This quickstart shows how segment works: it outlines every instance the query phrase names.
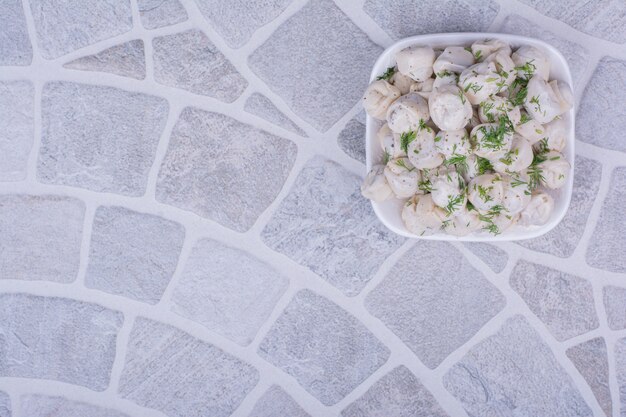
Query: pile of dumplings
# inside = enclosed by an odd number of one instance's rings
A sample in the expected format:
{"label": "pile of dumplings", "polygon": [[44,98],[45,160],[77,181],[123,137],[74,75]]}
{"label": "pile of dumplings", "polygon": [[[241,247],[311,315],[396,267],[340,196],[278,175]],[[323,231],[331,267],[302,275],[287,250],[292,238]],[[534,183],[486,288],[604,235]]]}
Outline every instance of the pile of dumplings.
{"label": "pile of dumplings", "polygon": [[428,46],[411,46],[395,54],[396,64],[369,85],[363,98],[363,105],[369,116],[384,122],[376,134],[384,155],[367,175],[361,188],[363,196],[377,202],[395,198],[403,200],[402,219],[408,231],[419,236],[441,232],[459,236],[475,233],[499,234],[515,225],[526,226],[543,225],[548,221],[554,206],[553,198],[545,191],[561,188],[567,181],[572,168],[562,153],[567,141],[567,127],[562,115],[574,106],[571,88],[561,81],[549,80],[550,63],[545,53],[534,46],[521,46],[514,53],[508,44],[499,40],[477,41],[469,47],[451,46],[439,52]]}

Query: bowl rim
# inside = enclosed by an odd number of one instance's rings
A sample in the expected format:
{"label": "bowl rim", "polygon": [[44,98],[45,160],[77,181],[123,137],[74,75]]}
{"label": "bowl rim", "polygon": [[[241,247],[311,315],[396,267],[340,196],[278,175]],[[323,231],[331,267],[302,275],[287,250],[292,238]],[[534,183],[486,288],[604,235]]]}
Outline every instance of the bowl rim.
{"label": "bowl rim", "polygon": [[[497,235],[471,233],[465,236],[458,236],[442,233],[420,236],[409,232],[406,228],[400,229],[389,223],[382,211],[382,203],[371,201],[374,212],[380,221],[391,231],[402,236],[415,239],[447,241],[489,242],[515,241],[536,238],[547,233],[556,227],[563,219],[569,208],[573,191],[573,184],[575,164],[575,127],[576,99],[569,111],[569,122],[567,140],[567,144],[571,174],[563,189],[567,191],[558,197],[565,200],[561,210],[544,225],[531,227],[519,234],[520,230],[510,233],[504,232]],[[389,46],[382,52],[374,64],[370,76],[370,84],[380,74],[383,63],[386,69],[389,59],[389,55],[398,50],[415,45],[430,45],[436,48],[443,46],[458,46],[483,39],[498,39],[506,42],[513,47],[525,45],[538,46],[547,50],[560,61],[560,66],[564,71],[556,79],[566,82],[573,91],[573,81],[570,69],[566,59],[561,52],[552,45],[542,40],[518,35],[489,32],[449,32],[417,35],[400,39]],[[370,171],[373,165],[372,155],[370,151],[372,138],[376,135],[372,132],[373,118],[366,113],[366,174]],[[555,61],[552,57],[551,64]]]}

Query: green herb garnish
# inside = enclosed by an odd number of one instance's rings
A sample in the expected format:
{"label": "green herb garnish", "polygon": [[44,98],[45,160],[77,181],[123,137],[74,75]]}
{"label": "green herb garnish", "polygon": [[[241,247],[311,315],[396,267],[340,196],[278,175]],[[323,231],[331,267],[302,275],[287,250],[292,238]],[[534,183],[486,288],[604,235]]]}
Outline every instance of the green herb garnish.
{"label": "green herb garnish", "polygon": [[388,67],[386,71],[381,75],[377,77],[377,80],[385,80],[389,81],[396,71],[395,67]]}
{"label": "green herb garnish", "polygon": [[411,142],[416,139],[416,132],[414,131],[409,131],[401,134],[400,141],[400,145],[405,154],[408,153],[408,147]]}

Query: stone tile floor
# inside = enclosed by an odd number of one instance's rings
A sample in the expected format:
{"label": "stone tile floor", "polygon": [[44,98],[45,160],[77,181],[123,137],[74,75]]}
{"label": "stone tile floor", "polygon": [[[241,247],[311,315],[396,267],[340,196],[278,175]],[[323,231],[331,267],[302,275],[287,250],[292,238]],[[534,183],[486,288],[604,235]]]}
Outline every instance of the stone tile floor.
{"label": "stone tile floor", "polygon": [[[626,416],[626,81],[626,6],[623,1],[477,0],[260,0],[5,0],[0,3],[0,417],[241,416]],[[396,39],[413,34],[448,31],[486,31],[516,33],[543,38],[564,52],[573,70],[578,111],[576,189],[568,215],[553,232],[532,241],[491,245],[408,241],[391,234],[379,224],[357,187],[364,172],[363,115],[358,102],[376,56]]]}

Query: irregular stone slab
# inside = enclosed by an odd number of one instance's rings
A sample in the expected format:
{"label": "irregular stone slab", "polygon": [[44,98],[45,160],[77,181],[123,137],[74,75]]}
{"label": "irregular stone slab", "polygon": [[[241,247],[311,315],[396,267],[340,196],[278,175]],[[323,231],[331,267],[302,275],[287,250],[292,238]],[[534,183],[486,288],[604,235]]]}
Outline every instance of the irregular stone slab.
{"label": "irregular stone slab", "polygon": [[554,229],[539,237],[516,242],[523,247],[565,258],[571,256],[580,241],[586,225],[590,211],[595,200],[600,185],[602,168],[598,162],[576,155],[574,178],[574,185],[571,202],[564,218]]}
{"label": "irregular stone slab", "polygon": [[268,318],[279,299],[287,288],[289,281],[272,267],[243,251],[225,246],[215,241],[206,239],[197,243],[187,261],[181,278],[174,292],[172,309],[177,313],[200,323],[215,332],[245,346],[252,342],[259,328]]}
{"label": "irregular stone slab", "polygon": [[222,36],[228,45],[232,48],[238,48],[244,45],[250,38],[255,31],[273,20],[285,10],[292,0],[284,0],[262,1],[251,2],[244,0],[195,0],[196,3],[202,14],[208,21],[213,29]]}
{"label": "irregular stone slab", "polygon": [[495,2],[490,0],[486,1],[472,0],[458,1],[446,0],[442,2],[417,2],[410,0],[391,0],[382,2],[375,0],[365,0],[364,11],[393,38],[397,39],[420,34],[447,32],[485,32],[498,13],[499,7]]}
{"label": "irregular stone slab", "polygon": [[606,344],[603,338],[596,338],[571,347],[566,351],[567,355],[586,380],[607,417],[612,416],[612,403],[609,385],[609,377],[608,362]]}
{"label": "irregular stone slab", "polygon": [[69,62],[64,65],[65,68],[75,69],[87,71],[95,71],[106,72],[122,76],[138,79],[144,79],[146,71],[145,67],[144,46],[143,41],[138,39],[114,46],[92,55],[85,56]]}
{"label": "irregular stone slab", "polygon": [[607,316],[608,326],[613,330],[619,330],[626,329],[626,288],[611,286],[603,287],[603,300],[605,309]]}
{"label": "irregular stone slab", "polygon": [[366,393],[343,410],[341,416],[346,417],[376,416],[419,417],[447,417],[447,415],[441,408],[433,396],[405,366],[399,366],[390,372],[373,385]]}
{"label": "irregular stone slab", "polygon": [[310,415],[303,410],[283,389],[276,385],[274,385],[267,390],[265,394],[258,400],[248,417],[275,417],[279,416],[298,417],[310,417]]}
{"label": "irregular stone slab", "polygon": [[194,29],[183,32],[154,38],[152,42],[154,51],[154,77],[156,82],[168,86],[184,89],[196,94],[212,97],[227,103],[235,101],[249,84],[232,64],[200,30]]}
{"label": "irregular stone slab", "polygon": [[72,401],[62,397],[57,397],[38,395],[24,395],[20,397],[21,408],[21,415],[31,417],[53,417],[51,416],[67,417],[130,417],[128,415],[109,408],[104,408],[88,404],[82,402]]}
{"label": "irregular stone slab", "polygon": [[1,294],[0,299],[0,344],[0,377],[12,377],[50,379],[86,387],[95,391],[104,391],[108,386],[116,349],[116,338],[123,321],[123,314],[98,305],[58,297],[42,297],[24,294]]}
{"label": "irregular stone slab", "polygon": [[618,340],[615,344],[614,352],[615,358],[615,370],[617,378],[617,382],[619,387],[620,397],[620,409],[625,411],[626,407],[626,337]]}
{"label": "irregular stone slab", "polygon": [[28,66],[32,61],[32,48],[28,33],[22,2],[19,0],[3,0],[2,7],[2,13],[0,13],[0,66],[9,65]]}
{"label": "irregular stone slab", "polygon": [[[621,110],[620,106],[613,103],[623,103],[623,91],[626,91],[626,62],[605,56],[600,61],[586,87],[577,115],[577,138],[585,142],[608,149],[626,152],[626,143],[623,139],[623,133],[626,129],[626,115]],[[605,123],[608,119],[611,123]]]}
{"label": "irregular stone slab", "polygon": [[0,267],[0,279],[41,280],[69,283],[76,279],[80,261],[80,253],[85,206],[83,202],[75,199],[57,196],[13,195],[0,195]]}
{"label": "irregular stone slab", "polygon": [[315,157],[304,166],[289,194],[283,201],[261,234],[261,238],[268,246],[310,269],[351,297],[358,294],[373,276],[381,263],[403,243],[404,239],[386,229],[375,216],[368,201],[361,196],[359,187],[362,180],[336,163],[320,157]]}
{"label": "irregular stone slab", "polygon": [[591,410],[575,387],[571,378],[559,364],[550,349],[535,331],[522,316],[515,316],[505,322],[498,332],[471,348],[467,354],[444,375],[443,384],[463,405],[468,414],[474,416],[510,415],[524,416],[560,417],[593,416]]}
{"label": "irregular stone slab", "polygon": [[623,250],[626,246],[626,224],[623,217],[626,198],[626,167],[620,167],[613,171],[609,190],[602,207],[602,210],[589,244],[586,255],[586,260],[589,265],[600,269],[620,273],[626,272],[626,258]]}
{"label": "irregular stone slab", "polygon": [[[488,321],[504,307],[505,301],[501,293],[485,279],[483,275],[471,266],[459,251],[446,242],[431,242],[421,241],[408,251],[397,263],[378,286],[365,298],[365,306],[368,311],[386,324],[419,358],[425,365],[432,369],[439,365],[448,355],[465,343]],[[433,263],[433,259],[446,260]]]}
{"label": "irregular stone slab", "polygon": [[599,324],[594,304],[592,285],[585,279],[540,265],[520,260],[511,273],[510,283],[512,288],[523,298],[533,313],[539,317],[557,340],[562,341],[597,328]]}
{"label": "irregular stone slab", "polygon": [[575,0],[568,0],[556,3],[549,0],[521,0],[541,13],[565,23],[578,30],[590,35],[618,43],[624,43],[626,40],[626,4],[619,0],[602,0],[588,3]]}
{"label": "irregular stone slab", "polygon": [[339,134],[337,141],[339,146],[348,156],[365,164],[365,123],[358,119],[362,118],[358,115],[351,119]]}
{"label": "irregular stone slab", "polygon": [[332,405],[338,402],[367,378],[387,360],[390,354],[389,350],[368,331],[358,320],[330,301],[308,290],[302,290],[296,294],[283,313],[274,324],[258,348],[258,355],[295,378],[301,386],[325,405]]}
{"label": "irregular stone slab", "polygon": [[[362,94],[368,83],[372,65],[383,49],[373,43],[331,0],[312,0],[275,31],[270,38],[251,55],[248,60],[251,69],[304,120],[320,131],[326,131],[360,100]],[[279,62],[280,70],[276,70]]]}
{"label": "irregular stone slab", "polygon": [[490,267],[494,272],[499,273],[504,269],[508,261],[508,254],[497,246],[493,244],[482,243],[478,242],[473,242],[471,243],[463,243],[463,245]]}
{"label": "irregular stone slab", "polygon": [[285,129],[304,137],[307,137],[306,133],[300,128],[277,108],[274,105],[268,98],[258,93],[254,93],[245,101],[244,110],[249,113],[253,114],[266,120]]}
{"label": "irregular stone slab", "polygon": [[141,196],[145,191],[149,171],[154,159],[158,142],[166,121],[169,107],[167,101],[158,97],[121,90],[116,88],[64,82],[50,82],[44,86],[42,104],[42,140],[39,157],[37,177],[41,182],[74,186],[100,192],[112,192],[130,196]]}
{"label": "irregular stone slab", "polygon": [[560,37],[550,31],[545,29],[518,15],[511,15],[506,18],[500,30],[501,32],[531,37],[542,40],[554,46],[565,56],[572,74],[574,85],[572,88],[578,89],[582,74],[586,69],[589,59],[589,52],[582,46],[573,42]]}
{"label": "irregular stone slab", "polygon": [[154,29],[179,23],[187,20],[188,16],[186,10],[178,0],[137,0],[142,26],[147,29]]}
{"label": "irregular stone slab", "polygon": [[224,115],[188,107],[183,110],[172,132],[168,148],[158,176],[156,195],[158,201],[176,206],[213,220],[236,231],[243,232],[251,228],[259,216],[274,200],[281,189],[295,161],[297,148],[292,142],[257,129]]}
{"label": "irregular stone slab", "polygon": [[125,363],[120,382],[119,395],[142,406],[156,409],[172,417],[205,416],[224,417],[229,416],[258,382],[259,374],[255,368],[210,344],[201,341],[182,331],[170,326],[139,317],[136,321],[131,332]]}
{"label": "irregular stone slab", "polygon": [[17,181],[25,179],[27,175],[27,165],[29,154],[33,144],[34,136],[34,87],[30,81],[7,81],[0,83],[0,181]]}
{"label": "irregular stone slab", "polygon": [[85,286],[152,304],[156,304],[160,299],[175,271],[185,235],[183,226],[175,222],[153,215],[135,212],[121,207],[100,207],[96,210],[91,239],[89,261],[85,281]]}
{"label": "irregular stone slab", "polygon": [[11,402],[9,396],[5,393],[1,391],[0,392],[0,417],[11,417]]}
{"label": "irregular stone slab", "polygon": [[53,59],[78,49],[121,34],[132,29],[132,21],[130,1],[126,0],[121,0],[110,3],[97,0],[82,0],[79,7],[74,2],[53,0],[29,0],[37,36],[39,49],[43,57],[47,59]]}

